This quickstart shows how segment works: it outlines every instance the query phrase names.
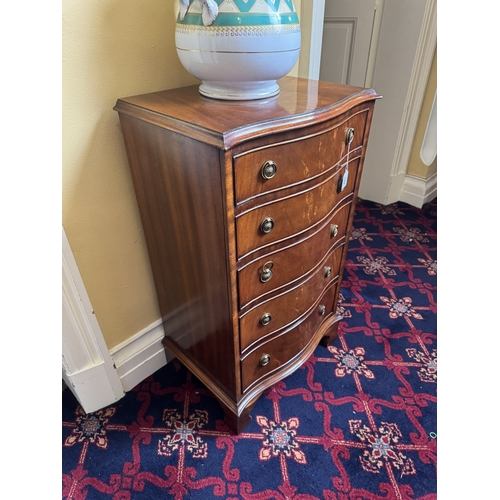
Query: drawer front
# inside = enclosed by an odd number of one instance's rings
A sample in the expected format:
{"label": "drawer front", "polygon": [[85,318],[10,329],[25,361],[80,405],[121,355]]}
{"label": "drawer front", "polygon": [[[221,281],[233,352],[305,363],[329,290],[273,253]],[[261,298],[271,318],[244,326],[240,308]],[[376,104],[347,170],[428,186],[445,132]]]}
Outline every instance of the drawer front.
{"label": "drawer front", "polygon": [[[314,308],[309,316],[301,323],[297,327],[283,335],[278,337],[271,341],[262,345],[242,360],[241,367],[243,391],[247,390],[251,385],[265,377],[269,376],[280,367],[292,359],[307,346],[323,321],[333,309],[333,302],[337,285],[335,284],[327,290],[320,300],[319,305]],[[324,315],[320,315],[320,306],[325,306],[325,311]]]}
{"label": "drawer front", "polygon": [[345,167],[341,168],[336,174],[307,191],[298,194],[260,207],[243,214],[236,219],[237,250],[239,259],[257,249],[298,234],[306,230],[326,217],[333,208],[340,200],[353,191],[359,158],[349,162],[349,173],[347,183],[343,190],[339,192],[339,183],[345,172]]}
{"label": "drawer front", "polygon": [[240,331],[242,352],[256,341],[294,322],[306,312],[330,283],[337,280],[344,244],[332,252],[321,264],[319,268],[306,282],[302,282],[294,288],[257,306],[240,318]]}
{"label": "drawer front", "polygon": [[350,146],[351,151],[362,146],[367,111],[361,111],[343,121],[331,130],[306,138],[295,139],[282,144],[258,149],[234,158],[235,186],[236,203],[240,203],[259,195],[281,188],[299,183],[321,174],[334,166],[347,154],[346,136],[349,129],[354,129],[354,137]]}
{"label": "drawer front", "polygon": [[[262,298],[266,294],[295,280],[306,274],[319,262],[323,259],[328,252],[345,234],[349,213],[352,203],[350,202],[336,211],[330,220],[318,231],[306,239],[289,247],[256,260],[242,269],[238,273],[239,307],[243,308],[248,304]],[[272,272],[270,278],[266,281],[269,276],[265,274],[270,267]]]}

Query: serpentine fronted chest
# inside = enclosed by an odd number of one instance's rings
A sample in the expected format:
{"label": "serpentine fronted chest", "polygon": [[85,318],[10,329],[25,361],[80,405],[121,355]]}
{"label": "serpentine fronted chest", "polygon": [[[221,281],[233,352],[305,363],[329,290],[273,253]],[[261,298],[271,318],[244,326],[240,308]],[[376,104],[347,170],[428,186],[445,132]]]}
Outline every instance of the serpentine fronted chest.
{"label": "serpentine fronted chest", "polygon": [[295,370],[304,363],[320,342],[327,346],[335,337],[340,316],[335,310],[375,100],[379,97],[373,90],[289,77],[280,80],[280,95],[269,99],[249,101],[220,101],[200,96],[198,85],[119,99],[114,109],[118,111],[141,217],[165,331],[164,345],[211,390],[224,408],[227,424],[238,434],[249,423],[252,405],[263,391]]}

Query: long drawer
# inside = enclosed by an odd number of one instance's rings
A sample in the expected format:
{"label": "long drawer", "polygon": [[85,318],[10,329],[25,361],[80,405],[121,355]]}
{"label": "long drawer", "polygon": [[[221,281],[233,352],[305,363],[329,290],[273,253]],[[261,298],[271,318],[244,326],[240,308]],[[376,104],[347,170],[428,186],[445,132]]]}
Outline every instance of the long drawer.
{"label": "long drawer", "polygon": [[339,279],[338,272],[344,246],[342,245],[329,254],[320,264],[319,268],[305,282],[301,282],[293,288],[284,293],[262,303],[245,313],[240,319],[240,328],[241,348],[243,352],[254,343],[291,324],[307,312],[317,298],[330,283]]}
{"label": "long drawer", "polygon": [[349,129],[353,129],[354,137],[350,145],[351,153],[362,146],[367,109],[365,105],[352,114],[342,117],[330,128],[309,136],[302,136],[275,144],[248,151],[234,158],[235,186],[236,203],[240,203],[268,192],[305,181],[321,174],[338,163],[347,154],[347,136]]}
{"label": "long drawer", "polygon": [[345,173],[345,166],[323,180],[310,189],[259,207],[243,214],[236,219],[237,251],[239,259],[255,250],[297,235],[326,218],[341,199],[353,191],[359,161],[359,157],[349,162],[349,173],[346,184],[341,191],[338,186]]}
{"label": "long drawer", "polygon": [[272,292],[299,279],[314,268],[334,246],[344,239],[349,213],[352,203],[349,201],[336,210],[331,218],[324,224],[318,225],[317,231],[302,241],[253,261],[238,272],[238,291],[239,305],[242,310],[263,299]]}
{"label": "long drawer", "polygon": [[322,296],[319,301],[317,307],[314,307],[309,316],[301,323],[296,327],[284,334],[262,345],[258,348],[248,354],[241,362],[242,384],[242,391],[246,390],[255,383],[268,376],[272,376],[275,371],[298,355],[309,343],[326,317],[333,311],[335,292],[337,284],[333,284]]}

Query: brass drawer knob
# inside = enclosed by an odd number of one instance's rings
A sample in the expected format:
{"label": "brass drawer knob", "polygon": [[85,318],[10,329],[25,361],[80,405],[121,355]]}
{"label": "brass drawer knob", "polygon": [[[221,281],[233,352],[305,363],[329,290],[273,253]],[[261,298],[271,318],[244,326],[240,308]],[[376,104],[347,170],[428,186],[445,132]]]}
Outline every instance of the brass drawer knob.
{"label": "brass drawer knob", "polygon": [[330,266],[326,266],[325,268],[325,272],[324,277],[326,278],[330,277],[331,273],[332,270]]}
{"label": "brass drawer knob", "polygon": [[261,169],[261,173],[262,177],[266,180],[268,180],[274,177],[277,171],[277,167],[274,161],[270,160],[268,160],[262,165]]}
{"label": "brass drawer knob", "polygon": [[273,274],[272,268],[274,264],[272,261],[268,261],[263,265],[260,277],[261,282],[265,283],[271,279]]}
{"label": "brass drawer knob", "polygon": [[264,326],[268,325],[271,321],[272,317],[270,313],[265,313],[260,319],[260,323],[263,327]]}
{"label": "brass drawer knob", "polygon": [[354,138],[354,128],[349,128],[346,134],[346,144],[349,145],[351,144]]}
{"label": "brass drawer knob", "polygon": [[262,221],[260,225],[260,229],[262,233],[267,233],[271,232],[274,227],[274,221],[272,218],[268,217]]}
{"label": "brass drawer knob", "polygon": [[330,233],[331,238],[335,237],[338,233],[339,228],[338,225],[334,224],[333,223],[330,227],[331,231],[331,235]]}
{"label": "brass drawer knob", "polygon": [[326,306],[324,305],[320,305],[319,308],[319,315],[322,316],[325,314],[326,310]]}
{"label": "brass drawer knob", "polygon": [[264,354],[261,358],[259,363],[261,366],[265,366],[268,364],[269,364],[271,358],[269,354]]}

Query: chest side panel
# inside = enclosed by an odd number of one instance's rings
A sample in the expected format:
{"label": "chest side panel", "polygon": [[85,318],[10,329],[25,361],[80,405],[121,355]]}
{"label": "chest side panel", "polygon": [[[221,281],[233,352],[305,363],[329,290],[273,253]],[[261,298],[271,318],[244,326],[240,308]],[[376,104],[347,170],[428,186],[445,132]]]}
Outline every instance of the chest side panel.
{"label": "chest side panel", "polygon": [[234,334],[230,311],[230,291],[227,261],[227,237],[223,181],[219,149],[157,126],[122,114],[120,120],[148,249],[166,336],[166,343],[178,356],[196,365],[234,400],[237,384],[234,363]]}

